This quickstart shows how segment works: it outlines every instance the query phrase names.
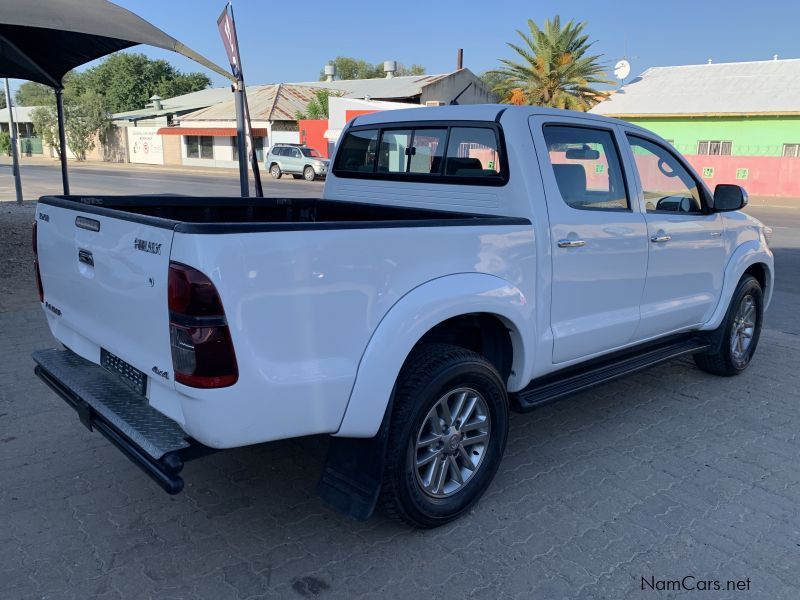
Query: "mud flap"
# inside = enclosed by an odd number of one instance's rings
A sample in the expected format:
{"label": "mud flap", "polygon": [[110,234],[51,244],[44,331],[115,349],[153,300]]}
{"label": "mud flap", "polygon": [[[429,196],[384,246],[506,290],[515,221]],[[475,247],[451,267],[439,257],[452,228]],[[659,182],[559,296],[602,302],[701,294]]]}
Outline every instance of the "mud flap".
{"label": "mud flap", "polygon": [[380,495],[388,436],[392,403],[391,399],[378,432],[373,438],[345,438],[331,437],[331,441],[317,491],[322,500],[332,508],[356,520],[368,520],[374,512]]}

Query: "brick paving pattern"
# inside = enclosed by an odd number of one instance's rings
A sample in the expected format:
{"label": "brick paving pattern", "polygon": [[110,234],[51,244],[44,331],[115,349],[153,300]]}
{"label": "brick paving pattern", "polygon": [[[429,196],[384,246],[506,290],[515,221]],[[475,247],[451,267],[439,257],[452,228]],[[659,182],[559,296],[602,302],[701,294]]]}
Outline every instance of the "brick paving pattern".
{"label": "brick paving pattern", "polygon": [[[752,366],[744,375],[726,380],[705,374],[683,359],[570,398],[527,415],[513,415],[507,454],[492,488],[469,515],[449,526],[426,532],[409,530],[379,515],[362,524],[325,509],[314,490],[325,452],[325,438],[302,439],[228,451],[186,465],[186,492],[169,498],[101,436],[83,429],[74,412],[33,375],[31,350],[54,346],[28,275],[2,288],[0,319],[0,599],[206,598],[215,600],[257,598],[667,598],[680,597],[794,599],[800,595],[800,438],[800,336],[767,328]],[[642,591],[642,577],[669,581],[689,575],[700,580],[720,580],[722,592]],[[725,591],[726,581],[749,579],[749,591]],[[32,205],[12,212],[15,220],[31,222]],[[15,263],[0,273],[7,281],[20,270]]]}

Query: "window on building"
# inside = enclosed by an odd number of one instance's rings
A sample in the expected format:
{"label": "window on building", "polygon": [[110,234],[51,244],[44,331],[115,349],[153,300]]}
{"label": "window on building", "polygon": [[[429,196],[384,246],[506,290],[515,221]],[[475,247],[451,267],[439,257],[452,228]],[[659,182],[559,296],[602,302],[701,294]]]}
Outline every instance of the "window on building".
{"label": "window on building", "polygon": [[697,155],[731,155],[732,143],[731,141],[708,140],[703,140],[698,142],[698,146]]}
{"label": "window on building", "polygon": [[700,186],[694,178],[675,156],[665,147],[643,138],[628,134],[644,196],[646,212],[702,213],[703,204],[701,198]]}
{"label": "window on building", "polygon": [[[255,137],[253,140],[256,157],[259,162],[264,161],[264,137]],[[232,153],[234,161],[238,161],[238,138],[234,135],[231,139]]]}
{"label": "window on building", "polygon": [[574,209],[603,210],[628,210],[629,203],[622,173],[621,162],[612,133],[607,130],[601,129],[554,125],[546,125],[543,130],[551,165],[560,194],[565,203]]}
{"label": "window on building", "polygon": [[782,155],[785,157],[800,157],[800,143],[795,143],[791,144],[783,144],[783,151]]}
{"label": "window on building", "polygon": [[187,158],[214,159],[213,148],[213,136],[185,136],[186,144],[186,154]]}

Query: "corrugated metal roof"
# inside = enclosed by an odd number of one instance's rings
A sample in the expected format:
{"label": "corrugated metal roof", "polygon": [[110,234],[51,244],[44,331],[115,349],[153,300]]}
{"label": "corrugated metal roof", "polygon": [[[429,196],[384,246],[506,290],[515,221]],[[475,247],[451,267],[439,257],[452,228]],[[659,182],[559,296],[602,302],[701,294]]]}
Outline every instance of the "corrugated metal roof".
{"label": "corrugated metal roof", "polygon": [[216,104],[232,98],[230,87],[222,87],[218,88],[209,88],[162,100],[162,109],[157,110],[153,107],[117,113],[111,116],[113,120],[134,120],[195,110]]}
{"label": "corrugated metal roof", "polygon": [[[247,86],[247,97],[252,121],[269,121],[296,120],[296,113],[305,111],[315,92],[319,88],[304,85],[290,84],[275,84],[263,86]],[[191,113],[181,117],[181,122],[230,120],[235,119],[235,107],[233,98]]]}
{"label": "corrugated metal roof", "polygon": [[[233,137],[237,136],[237,130],[233,127],[228,128],[222,127],[214,127],[210,128],[202,127],[162,127],[156,133],[160,135],[192,135],[215,136],[226,136]],[[267,135],[267,128],[252,128],[252,135],[256,137],[262,137]]]}
{"label": "corrugated metal roof", "polygon": [[760,114],[793,113],[800,114],[800,59],[777,60],[650,68],[641,75],[625,85],[608,99],[593,107],[589,112],[612,116]]}
{"label": "corrugated metal roof", "polygon": [[[15,106],[13,108],[13,114],[15,123],[20,123],[31,122],[31,112],[37,107]],[[0,122],[8,125],[9,117],[9,112],[8,107],[0,108]]]}
{"label": "corrugated metal roof", "polygon": [[302,82],[295,85],[312,86],[343,91],[345,97],[354,98],[364,98],[368,95],[372,100],[408,98],[420,95],[424,87],[451,75],[452,73],[429,75],[403,76],[390,78],[381,78],[367,79],[308,82]]}

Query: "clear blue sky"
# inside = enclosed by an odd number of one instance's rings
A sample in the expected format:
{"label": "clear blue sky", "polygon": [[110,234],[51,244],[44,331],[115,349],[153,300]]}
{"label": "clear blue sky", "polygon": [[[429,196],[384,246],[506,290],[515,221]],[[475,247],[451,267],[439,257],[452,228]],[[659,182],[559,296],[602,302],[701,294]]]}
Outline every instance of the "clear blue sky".
{"label": "clear blue sky", "polygon": [[[782,58],[800,58],[800,2],[796,0],[712,0],[622,1],[610,2],[575,0],[568,2],[442,0],[364,1],[233,0],[245,75],[249,84],[315,80],[326,61],[338,55],[353,56],[375,62],[391,59],[407,64],[420,63],[432,74],[454,69],[457,48],[464,48],[465,66],[477,73],[496,67],[499,58],[513,55],[504,43],[516,39],[515,29],[525,29],[529,17],[540,23],[558,13],[564,21],[572,18],[588,22],[587,31],[610,68],[622,56],[630,58],[633,76],[652,66],[704,63],[709,57],[718,62],[770,59],[775,52]],[[216,26],[216,19],[224,5],[224,0],[115,0],[220,65],[228,66]],[[172,53],[142,46],[132,49],[169,60],[183,70],[202,70],[197,64]],[[209,72],[215,85],[224,85],[223,79]]]}

